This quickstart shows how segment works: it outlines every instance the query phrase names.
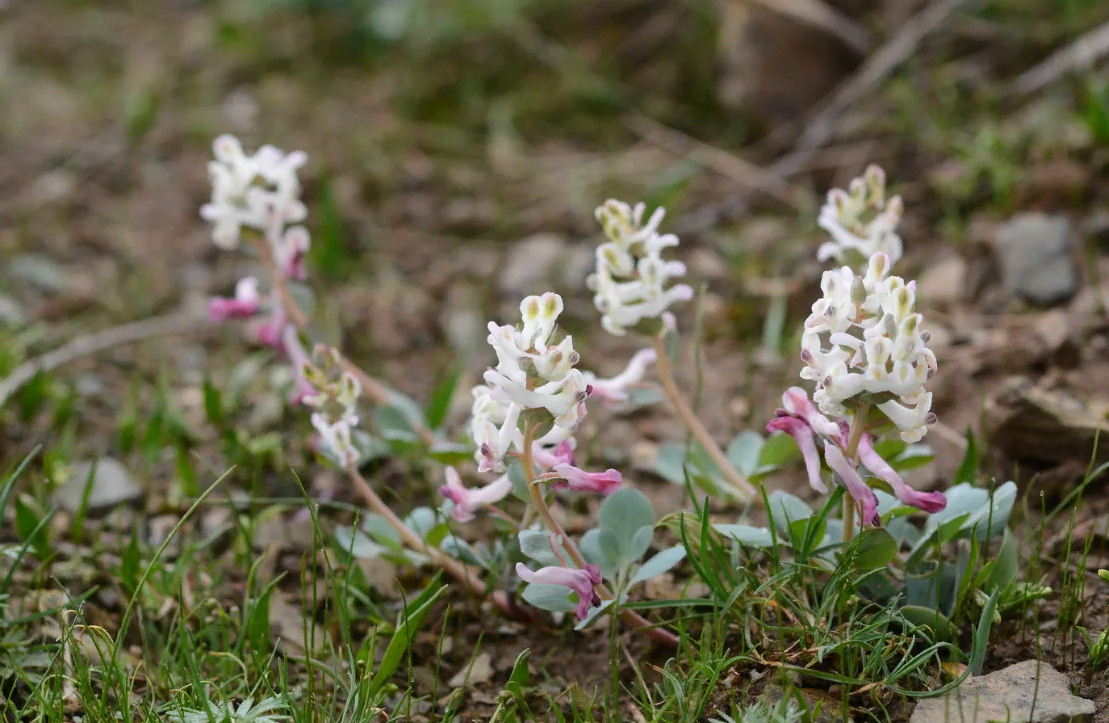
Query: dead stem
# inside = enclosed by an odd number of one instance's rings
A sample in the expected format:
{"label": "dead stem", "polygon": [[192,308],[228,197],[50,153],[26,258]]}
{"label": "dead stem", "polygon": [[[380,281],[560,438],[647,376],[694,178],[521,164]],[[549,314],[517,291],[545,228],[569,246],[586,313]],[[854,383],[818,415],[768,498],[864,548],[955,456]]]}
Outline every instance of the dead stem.
{"label": "dead stem", "polygon": [[354,464],[350,464],[345,468],[356,487],[372,509],[383,517],[390,526],[395,530],[406,545],[429,558],[438,566],[462,582],[477,595],[484,596],[487,589],[484,583],[475,577],[471,570],[459,561],[450,557],[438,549],[429,546],[400,520],[387,504],[376,494]]}
{"label": "dead stem", "polygon": [[[273,257],[269,242],[264,237],[254,236],[252,242],[262,258],[283,308],[299,331],[307,331],[308,325],[307,317],[297,304],[290,291],[286,280]],[[365,394],[378,404],[388,405],[392,403],[388,388],[378,380],[368,374],[336,348],[340,363],[346,371],[353,375],[359,382]],[[408,422],[424,443],[430,446],[436,442],[435,434],[415,419],[407,418]]]}
{"label": "dead stem", "polygon": [[754,487],[736,470],[696,415],[678,388],[673,375],[663,336],[657,336],[653,341],[657,354],[657,365],[660,378],[666,395],[687,428],[710,456],[731,488],[732,493],[743,503],[756,503],[761,499]]}
{"label": "dead stem", "polygon": [[[553,516],[539,488],[539,483],[535,480],[532,448],[534,441],[534,425],[529,422],[525,428],[523,444],[523,468],[525,483],[535,510],[554,537],[562,541],[568,554],[579,568],[585,569],[587,562],[577,546]],[[650,622],[631,609],[621,609],[619,614],[622,621],[637,632],[642,632],[658,642],[674,647],[678,646],[679,638],[668,631],[652,626]],[[601,582],[595,588],[599,596],[605,600],[611,600],[616,596]]]}

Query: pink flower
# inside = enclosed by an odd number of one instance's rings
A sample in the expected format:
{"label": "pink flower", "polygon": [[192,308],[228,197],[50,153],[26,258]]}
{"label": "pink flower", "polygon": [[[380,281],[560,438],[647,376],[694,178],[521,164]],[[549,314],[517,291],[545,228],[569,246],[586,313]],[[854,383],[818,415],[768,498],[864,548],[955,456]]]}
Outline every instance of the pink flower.
{"label": "pink flower", "polygon": [[290,404],[297,405],[304,403],[306,398],[317,395],[317,390],[309,383],[302,373],[298,373],[296,379],[294,388],[290,396]]}
{"label": "pink flower", "polygon": [[820,475],[820,461],[816,441],[816,434],[838,437],[840,431],[840,427],[823,415],[809,399],[806,391],[798,387],[792,387],[782,395],[783,407],[776,411],[776,417],[766,425],[767,432],[784,432],[793,436],[802,453],[808,474],[810,487],[825,494],[828,490]]}
{"label": "pink flower", "polygon": [[533,447],[533,459],[536,464],[545,469],[550,469],[559,464],[573,464],[574,458],[573,447],[570,439],[565,439],[552,451],[546,449],[537,443]]}
{"label": "pink flower", "polygon": [[253,277],[246,277],[237,282],[235,298],[218,297],[211,299],[209,303],[209,316],[213,321],[220,322],[233,318],[239,319],[252,317],[258,310],[260,303],[257,280]]}
{"label": "pink flower", "polygon": [[768,432],[782,431],[793,436],[802,454],[808,474],[810,486],[821,493],[827,493],[827,488],[821,477],[821,464],[818,450],[816,444],[816,436],[812,428],[802,419],[784,414],[773,419],[765,426]]}
{"label": "pink flower", "polygon": [[840,476],[849,494],[853,497],[860,512],[860,527],[864,524],[880,525],[881,520],[877,512],[878,498],[855,469],[848,461],[838,446],[831,441],[826,440],[824,448],[824,458],[830,468]]}
{"label": "pink flower", "polygon": [[642,349],[632,357],[624,371],[618,375],[609,379],[597,379],[593,374],[587,374],[592,388],[591,394],[604,400],[608,404],[619,404],[628,401],[627,390],[642,380],[648,366],[657,360],[657,352],[653,349]]}
{"label": "pink flower", "polygon": [[463,486],[458,472],[452,467],[446,467],[446,474],[447,483],[439,488],[440,493],[455,503],[451,514],[453,518],[459,522],[467,522],[474,519],[474,512],[481,507],[496,503],[508,495],[512,488],[512,484],[507,474],[482,487],[469,489]]}
{"label": "pink flower", "polygon": [[820,412],[816,406],[809,400],[807,392],[799,387],[791,387],[784,393],[782,398],[784,410],[788,415],[805,421],[815,432],[829,436],[835,436],[840,432],[839,427]]}
{"label": "pink flower", "polygon": [[872,435],[864,434],[861,439],[858,448],[859,459],[871,473],[889,483],[898,499],[903,503],[930,513],[941,511],[946,507],[947,501],[945,496],[939,492],[922,493],[915,490],[908,486],[890,465],[874,451]]}
{"label": "pink flower", "polygon": [[615,491],[622,483],[622,474],[613,468],[604,472],[588,473],[570,464],[562,463],[554,465],[552,471],[559,477],[551,479],[551,487],[555,489],[570,489],[576,491],[583,491],[598,492],[607,495]]}
{"label": "pink flower", "polygon": [[307,276],[304,260],[310,245],[310,240],[307,230],[301,226],[294,226],[286,230],[280,240],[275,253],[277,263],[283,274],[287,277],[303,281]]}
{"label": "pink flower", "polygon": [[601,605],[601,600],[594,588],[602,582],[601,573],[597,566],[587,564],[584,570],[552,566],[544,567],[536,571],[531,570],[521,563],[516,563],[516,574],[527,583],[565,586],[577,593],[579,602],[575,613],[579,619],[586,619],[592,606]]}
{"label": "pink flower", "polygon": [[[288,325],[286,313],[283,307],[279,305],[274,308],[269,320],[257,327],[255,334],[258,342],[282,352],[286,352],[286,345],[285,338]],[[305,353],[304,358],[308,358]]]}

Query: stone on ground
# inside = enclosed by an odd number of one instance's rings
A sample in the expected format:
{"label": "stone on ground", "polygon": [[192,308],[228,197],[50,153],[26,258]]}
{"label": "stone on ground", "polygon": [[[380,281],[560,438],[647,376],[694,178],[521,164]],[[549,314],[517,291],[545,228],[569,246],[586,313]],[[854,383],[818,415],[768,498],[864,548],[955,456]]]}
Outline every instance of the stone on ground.
{"label": "stone on ground", "polygon": [[1052,305],[1068,300],[1077,292],[1079,283],[1074,255],[1075,235],[1071,221],[1063,215],[1047,215],[1039,212],[1017,214],[998,229],[996,246],[1002,269],[1003,282],[1010,293],[1030,303],[1041,305]]}
{"label": "stone on ground", "polygon": [[920,701],[910,719],[910,723],[946,723],[953,720],[962,723],[985,723],[996,720],[1014,723],[1082,723],[1092,720],[1095,709],[1094,702],[1072,695],[1067,677],[1043,661],[1028,660],[984,676],[968,678],[962,685],[943,696]]}

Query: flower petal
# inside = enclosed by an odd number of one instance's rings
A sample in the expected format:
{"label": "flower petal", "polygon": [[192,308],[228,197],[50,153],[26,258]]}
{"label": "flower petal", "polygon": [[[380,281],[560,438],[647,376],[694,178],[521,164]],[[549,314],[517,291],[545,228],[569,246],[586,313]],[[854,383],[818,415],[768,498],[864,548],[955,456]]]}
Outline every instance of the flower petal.
{"label": "flower petal", "polygon": [[891,466],[875,451],[871,435],[863,435],[858,446],[859,459],[871,473],[889,483],[898,499],[903,503],[930,513],[941,511],[946,507],[947,501],[945,495],[939,492],[919,492],[907,485]]}
{"label": "flower petal", "polygon": [[766,427],[768,432],[780,431],[793,436],[803,456],[808,474],[810,486],[821,493],[827,493],[828,489],[821,478],[820,469],[820,459],[813,429],[804,421],[796,417],[785,415],[777,417],[769,422]]}
{"label": "flower petal", "polygon": [[553,481],[551,486],[557,489],[566,488],[576,491],[585,491],[598,492],[607,495],[615,491],[622,483],[622,474],[613,468],[604,472],[588,473],[570,464],[563,463],[554,465],[552,469],[561,479]]}
{"label": "flower petal", "polygon": [[544,567],[533,572],[522,563],[517,563],[515,568],[518,576],[527,583],[566,586],[578,595],[579,601],[576,613],[579,620],[587,617],[591,607],[600,604],[600,599],[593,587],[601,582],[599,567],[588,564],[584,570],[552,566]]}
{"label": "flower petal", "polygon": [[860,525],[865,524],[880,525],[880,518],[877,512],[878,501],[876,496],[857,471],[848,461],[839,447],[830,441],[826,441],[824,449],[826,461],[831,469],[837,473],[841,479],[848,492],[855,500],[860,512]]}
{"label": "flower petal", "polygon": [[446,484],[439,488],[439,493],[456,503],[451,513],[452,517],[459,522],[467,522],[474,519],[474,512],[479,508],[501,501],[511,490],[512,484],[507,474],[502,476],[482,487],[468,489],[462,484],[460,474],[452,467],[446,467]]}

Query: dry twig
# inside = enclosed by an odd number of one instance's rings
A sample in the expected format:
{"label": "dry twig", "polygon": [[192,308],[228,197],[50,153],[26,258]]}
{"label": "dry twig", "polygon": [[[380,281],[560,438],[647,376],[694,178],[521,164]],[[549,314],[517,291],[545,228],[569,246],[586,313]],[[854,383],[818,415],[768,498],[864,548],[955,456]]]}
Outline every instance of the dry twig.
{"label": "dry twig", "polygon": [[942,24],[965,0],[935,0],[930,5],[907,21],[895,36],[871,55],[858,71],[840,85],[821,106],[808,122],[792,153],[770,167],[769,171],[777,176],[784,177],[791,175],[808,160],[810,155],[832,137],[842,113],[873,89],[917,49],[923,39]]}
{"label": "dry twig", "polygon": [[721,149],[705,143],[639,114],[632,114],[625,119],[625,124],[634,132],[661,147],[730,178],[751,189],[765,194],[796,210],[804,210],[812,207],[812,200],[808,192],[787,182],[779,175]]}
{"label": "dry twig", "polygon": [[40,372],[49,372],[72,361],[121,345],[133,343],[157,336],[181,334],[211,326],[213,322],[205,315],[199,316],[193,313],[178,313],[138,321],[77,338],[61,347],[22,364],[0,382],[0,408],[16,392]]}
{"label": "dry twig", "polygon": [[1098,59],[1109,53],[1109,23],[1106,23],[1081,36],[1063,48],[1055,52],[1045,60],[1019,76],[1014,82],[1014,87],[1017,92],[1023,94],[1030,94],[1057,80],[1068,72],[1090,68]]}
{"label": "dry twig", "polygon": [[820,0],[755,0],[760,4],[771,10],[788,16],[819,29],[841,40],[844,44],[861,54],[865,54],[870,49],[872,42],[870,33],[861,25]]}

